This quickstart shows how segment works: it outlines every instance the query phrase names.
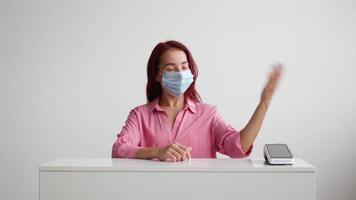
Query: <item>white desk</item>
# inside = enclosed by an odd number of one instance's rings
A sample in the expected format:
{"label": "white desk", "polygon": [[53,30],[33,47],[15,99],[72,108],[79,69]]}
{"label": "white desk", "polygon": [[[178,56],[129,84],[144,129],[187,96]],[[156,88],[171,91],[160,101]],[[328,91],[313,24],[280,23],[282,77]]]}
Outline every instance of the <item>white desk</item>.
{"label": "white desk", "polygon": [[216,200],[221,199],[266,199],[311,200],[316,198],[315,167],[300,159],[296,159],[293,166],[273,166],[265,165],[264,160],[252,159],[193,159],[189,162],[163,162],[151,160],[121,159],[100,158],[96,159],[59,159],[40,165],[40,200],[102,200],[125,199],[134,200],[151,199],[162,200],[175,199],[179,200],[190,199]]}

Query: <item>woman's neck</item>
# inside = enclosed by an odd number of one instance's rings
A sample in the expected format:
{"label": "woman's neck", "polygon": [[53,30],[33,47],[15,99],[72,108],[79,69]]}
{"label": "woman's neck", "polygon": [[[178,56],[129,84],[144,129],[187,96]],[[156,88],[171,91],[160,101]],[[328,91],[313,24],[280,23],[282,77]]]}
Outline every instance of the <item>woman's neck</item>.
{"label": "woman's neck", "polygon": [[182,95],[178,97],[171,96],[163,93],[160,98],[159,100],[159,104],[160,106],[172,109],[182,108],[184,105],[184,96]]}

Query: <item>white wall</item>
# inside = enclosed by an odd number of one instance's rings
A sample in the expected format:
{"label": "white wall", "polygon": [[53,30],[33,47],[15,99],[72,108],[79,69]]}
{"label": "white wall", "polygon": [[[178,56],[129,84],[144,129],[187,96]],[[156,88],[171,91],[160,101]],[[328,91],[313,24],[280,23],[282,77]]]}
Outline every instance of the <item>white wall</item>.
{"label": "white wall", "polygon": [[296,155],[317,166],[317,199],[356,199],[356,150],[356,95],[354,91],[356,70],[356,1],[215,1],[98,1],[72,1],[0,0],[0,7],[0,135],[0,199],[38,199],[38,164],[60,157],[110,157],[111,147],[127,116],[130,109],[137,105],[145,103],[146,65],[150,52],[158,42],[173,39],[181,41],[190,48],[198,63],[200,71],[198,87],[204,101],[216,105],[227,121],[239,130],[245,125],[256,106],[269,69],[268,64],[276,59],[286,65],[285,75],[277,92],[256,143],[252,157],[262,157],[262,144],[281,141],[288,143]]}

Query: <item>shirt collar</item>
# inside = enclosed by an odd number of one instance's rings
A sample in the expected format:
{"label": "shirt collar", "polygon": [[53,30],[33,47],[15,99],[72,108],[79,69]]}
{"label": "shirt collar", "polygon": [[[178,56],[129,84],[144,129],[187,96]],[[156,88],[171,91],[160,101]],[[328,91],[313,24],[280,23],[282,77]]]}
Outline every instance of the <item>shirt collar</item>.
{"label": "shirt collar", "polygon": [[[196,103],[188,97],[186,97],[185,100],[185,105],[183,109],[184,110],[188,108],[189,108],[189,109],[192,113],[196,113]],[[160,107],[158,103],[159,103],[159,97],[157,97],[157,98],[148,104],[149,108],[149,111],[152,112],[156,110],[157,111],[164,111],[164,109]]]}

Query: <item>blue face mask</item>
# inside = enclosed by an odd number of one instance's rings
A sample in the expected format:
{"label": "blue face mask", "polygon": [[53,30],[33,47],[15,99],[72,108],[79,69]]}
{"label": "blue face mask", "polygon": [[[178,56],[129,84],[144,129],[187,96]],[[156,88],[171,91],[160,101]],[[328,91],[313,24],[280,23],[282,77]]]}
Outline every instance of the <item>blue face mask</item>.
{"label": "blue face mask", "polygon": [[181,95],[189,88],[193,81],[193,76],[190,70],[183,70],[185,71],[173,72],[164,72],[162,78],[162,85],[168,92],[170,94],[177,97]]}

